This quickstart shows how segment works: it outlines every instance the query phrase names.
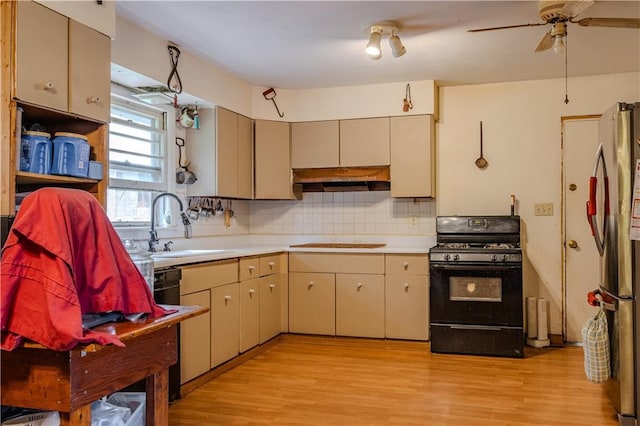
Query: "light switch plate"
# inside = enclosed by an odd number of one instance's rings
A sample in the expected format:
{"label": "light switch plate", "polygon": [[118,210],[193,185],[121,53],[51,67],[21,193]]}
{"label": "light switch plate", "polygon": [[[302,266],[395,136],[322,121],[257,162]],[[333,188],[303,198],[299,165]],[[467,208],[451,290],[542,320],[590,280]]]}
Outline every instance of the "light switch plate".
{"label": "light switch plate", "polygon": [[535,212],[535,216],[552,216],[553,214],[553,203],[535,203],[534,206]]}

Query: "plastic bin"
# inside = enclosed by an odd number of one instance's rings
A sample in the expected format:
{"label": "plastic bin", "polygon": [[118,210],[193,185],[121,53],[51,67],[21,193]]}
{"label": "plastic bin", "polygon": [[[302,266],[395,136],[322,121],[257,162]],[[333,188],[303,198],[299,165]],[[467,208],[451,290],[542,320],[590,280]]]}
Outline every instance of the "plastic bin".
{"label": "plastic bin", "polygon": [[51,169],[52,161],[52,144],[49,133],[34,131],[26,131],[21,134],[20,149],[20,171],[43,174],[49,174]]}
{"label": "plastic bin", "polygon": [[64,132],[56,132],[53,139],[53,159],[51,169],[51,174],[60,175],[65,175],[79,177],[88,177],[90,146],[87,141],[87,137],[83,135]]}
{"label": "plastic bin", "polygon": [[129,408],[131,411],[131,416],[125,419],[125,426],[145,426],[146,402],[146,392],[118,392],[111,395],[107,398],[107,402],[117,406]]}
{"label": "plastic bin", "polygon": [[2,426],[60,426],[60,417],[58,411],[50,411],[48,412],[41,412],[23,415],[6,421],[2,422]]}

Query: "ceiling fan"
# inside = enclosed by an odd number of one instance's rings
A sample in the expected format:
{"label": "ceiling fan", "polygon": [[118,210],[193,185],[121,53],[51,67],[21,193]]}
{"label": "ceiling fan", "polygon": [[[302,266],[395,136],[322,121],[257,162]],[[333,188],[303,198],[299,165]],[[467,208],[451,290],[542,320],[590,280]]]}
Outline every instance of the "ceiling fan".
{"label": "ceiling fan", "polygon": [[547,50],[553,47],[556,52],[562,50],[564,46],[564,41],[567,34],[567,23],[576,24],[581,26],[625,28],[631,28],[636,29],[640,28],[640,19],[636,18],[584,18],[576,20],[577,16],[595,3],[595,0],[576,0],[570,1],[548,0],[540,0],[538,4],[539,16],[544,22],[513,25],[468,30],[468,32],[477,32],[534,26],[551,25],[550,29],[544,36],[534,51],[537,52]]}

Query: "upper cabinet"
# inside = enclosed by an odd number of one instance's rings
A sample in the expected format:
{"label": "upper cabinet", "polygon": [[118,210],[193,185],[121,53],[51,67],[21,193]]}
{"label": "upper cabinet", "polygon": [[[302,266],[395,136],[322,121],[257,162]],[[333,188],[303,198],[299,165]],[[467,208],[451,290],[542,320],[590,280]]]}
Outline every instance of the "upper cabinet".
{"label": "upper cabinet", "polygon": [[390,117],[390,136],[391,158],[390,172],[391,182],[391,197],[435,197],[435,145],[433,117],[429,115]]}
{"label": "upper cabinet", "polygon": [[253,195],[253,125],[250,118],[220,107],[214,109],[199,109],[201,125],[200,129],[187,129],[187,146],[188,156],[192,169],[198,177],[197,181],[188,188],[189,195],[215,196],[229,198],[251,199]]}
{"label": "upper cabinet", "polygon": [[291,168],[314,168],[339,167],[339,123],[336,119],[332,121],[299,122],[291,124]]}
{"label": "upper cabinet", "polygon": [[40,106],[68,112],[103,122],[109,122],[110,100],[110,39],[104,35],[45,7],[30,1],[21,1],[17,3],[16,42],[16,62],[14,98]]}
{"label": "upper cabinet", "polygon": [[293,191],[291,171],[290,138],[290,123],[262,120],[255,120],[254,129],[254,144],[255,154],[254,158],[255,172],[255,199],[292,199],[296,198]]}
{"label": "upper cabinet", "polygon": [[389,117],[378,118],[343,120],[340,121],[340,137],[339,141],[340,161],[340,166],[344,167],[363,166],[384,166],[390,164],[389,131]]}

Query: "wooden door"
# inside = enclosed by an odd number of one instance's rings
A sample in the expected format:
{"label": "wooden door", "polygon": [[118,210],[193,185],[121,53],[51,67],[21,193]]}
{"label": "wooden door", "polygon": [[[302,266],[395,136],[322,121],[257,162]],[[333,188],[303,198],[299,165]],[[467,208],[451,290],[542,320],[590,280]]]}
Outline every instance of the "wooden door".
{"label": "wooden door", "polygon": [[382,166],[390,164],[389,124],[391,122],[387,116],[382,118],[376,118],[345,120],[340,120],[340,167],[361,166]]}
{"label": "wooden door", "polygon": [[592,173],[596,150],[598,145],[598,119],[594,117],[563,120],[563,192],[564,250],[565,282],[565,338],[567,342],[582,342],[581,329],[587,319],[595,314],[596,310],[585,302],[587,293],[599,287],[599,257],[585,214],[585,203],[588,198],[588,187],[589,177]]}
{"label": "wooden door", "polygon": [[277,335],[281,332],[281,294],[280,273],[275,273],[270,275],[260,278],[260,325],[259,342],[263,343]]}
{"label": "wooden door", "polygon": [[335,335],[335,275],[327,273],[306,273],[290,272],[289,277],[289,332],[296,333]]}
{"label": "wooden door", "polygon": [[62,111],[66,111],[68,107],[68,18],[32,1],[18,1],[17,6],[17,52],[16,91],[15,96],[19,99],[39,105],[56,109]]}
{"label": "wooden door", "polygon": [[434,197],[435,191],[433,118],[429,115],[422,115],[418,116],[390,117],[390,147],[391,159],[390,172],[392,197]]}
{"label": "wooden door", "polygon": [[211,290],[211,368],[216,366],[236,356],[239,352],[239,287],[237,282],[219,287],[216,287]]}
{"label": "wooden door", "polygon": [[384,276],[367,274],[336,274],[336,335],[379,338],[384,338]]}
{"label": "wooden door", "polygon": [[238,151],[238,114],[220,107],[216,107],[216,137],[217,157],[216,161],[217,167],[216,173],[217,183],[216,195],[226,197],[238,197]]}
{"label": "wooden door", "polygon": [[253,199],[253,176],[254,172],[253,161],[253,123],[251,119],[242,115],[237,115],[238,135],[238,173],[237,177],[238,183],[238,188],[237,197],[247,199]]}
{"label": "wooden door", "polygon": [[387,275],[385,291],[385,337],[390,338],[416,340],[429,340],[429,304],[428,277],[424,275]]}
{"label": "wooden door", "polygon": [[262,120],[255,120],[255,199],[290,199],[294,198],[291,179],[290,133],[290,123]]}
{"label": "wooden door", "polygon": [[244,352],[255,346],[259,343],[260,317],[260,280],[257,278],[240,282],[239,292],[240,300],[240,320],[239,343],[239,351]]}
{"label": "wooden door", "polygon": [[109,122],[110,114],[110,63],[111,53],[109,37],[73,20],[69,20],[69,111],[86,117],[93,118],[102,122]]}
{"label": "wooden door", "polygon": [[300,168],[314,168],[339,167],[339,125],[337,120],[332,121],[300,122],[291,124],[291,167],[295,169]]}
{"label": "wooden door", "polygon": [[[209,371],[211,362],[211,320],[210,316],[211,312],[186,320],[180,324],[180,361],[181,383],[182,384]],[[211,304],[209,289],[185,295],[181,295],[180,305],[193,306],[201,306],[210,308]]]}

